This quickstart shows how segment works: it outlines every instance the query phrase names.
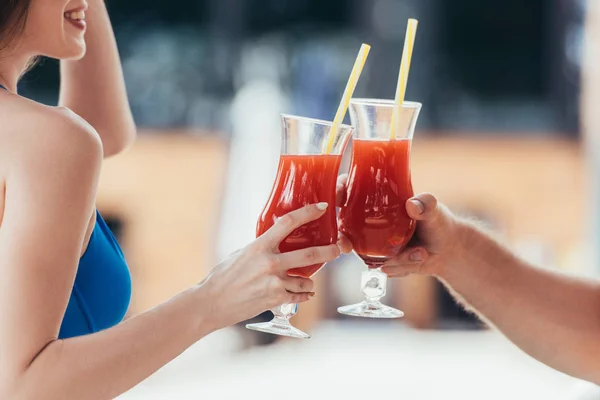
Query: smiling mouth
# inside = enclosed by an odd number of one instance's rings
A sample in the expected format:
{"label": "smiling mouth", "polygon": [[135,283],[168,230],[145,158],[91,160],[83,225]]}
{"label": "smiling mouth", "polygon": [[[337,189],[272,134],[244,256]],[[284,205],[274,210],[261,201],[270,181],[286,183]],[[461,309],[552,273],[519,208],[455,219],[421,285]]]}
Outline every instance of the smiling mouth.
{"label": "smiling mouth", "polygon": [[83,10],[79,10],[81,11],[75,11],[65,12],[64,14],[64,18],[70,23],[74,26],[78,28],[78,29],[85,30],[86,26],[85,17],[86,19],[85,11]]}

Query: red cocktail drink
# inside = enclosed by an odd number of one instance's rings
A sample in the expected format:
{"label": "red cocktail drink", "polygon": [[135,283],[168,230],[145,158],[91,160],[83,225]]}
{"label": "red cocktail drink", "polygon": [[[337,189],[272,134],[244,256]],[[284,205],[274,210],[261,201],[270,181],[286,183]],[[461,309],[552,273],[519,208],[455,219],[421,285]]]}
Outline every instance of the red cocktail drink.
{"label": "red cocktail drink", "polygon": [[385,261],[397,255],[410,240],[415,230],[415,222],[406,213],[405,202],[414,195],[411,182],[409,157],[411,141],[407,139],[399,140],[355,139],[353,143],[353,155],[349,177],[347,199],[340,213],[340,231],[348,237],[354,246],[354,250],[370,268],[377,268]]}
{"label": "red cocktail drink", "polygon": [[[320,154],[316,155],[281,155],[279,167],[271,195],[258,221],[256,235],[260,236],[270,228],[278,218],[305,205],[326,202],[330,205],[324,215],[318,219],[302,226],[294,231],[279,244],[279,251],[283,253],[315,246],[323,246],[336,243],[338,234],[335,207],[335,191],[338,172],[341,161],[341,155]],[[287,274],[308,278],[315,274],[324,264],[315,264],[289,270]]]}

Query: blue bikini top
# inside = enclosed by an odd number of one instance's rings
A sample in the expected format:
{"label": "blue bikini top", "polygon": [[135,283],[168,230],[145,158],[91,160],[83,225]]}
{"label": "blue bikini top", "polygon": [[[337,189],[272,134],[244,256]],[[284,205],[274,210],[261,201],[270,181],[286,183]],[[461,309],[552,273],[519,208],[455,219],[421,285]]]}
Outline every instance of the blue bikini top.
{"label": "blue bikini top", "polygon": [[87,248],[80,260],[71,295],[60,329],[59,338],[66,338],[88,334],[112,327],[122,321],[129,306],[131,295],[131,279],[128,267],[121,249],[109,228],[98,211],[96,223]]}

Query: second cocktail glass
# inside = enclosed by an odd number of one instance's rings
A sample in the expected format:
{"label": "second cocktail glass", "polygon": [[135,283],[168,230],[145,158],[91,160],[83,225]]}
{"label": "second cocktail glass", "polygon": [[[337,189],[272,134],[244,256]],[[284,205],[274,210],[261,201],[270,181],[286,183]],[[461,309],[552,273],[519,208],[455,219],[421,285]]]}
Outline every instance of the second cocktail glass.
{"label": "second cocktail glass", "polygon": [[[353,153],[349,175],[346,200],[340,211],[340,230],[352,243],[356,254],[364,261],[369,269],[362,274],[361,287],[365,300],[360,303],[337,308],[341,314],[363,317],[380,318],[398,318],[403,316],[403,312],[381,303],[380,299],[386,294],[387,275],[379,269],[385,262],[398,254],[407,244],[414,234],[416,222],[408,216],[405,206],[407,200],[413,196],[410,169],[410,151],[414,130],[421,107],[421,103],[411,102],[404,102],[400,108],[391,100],[365,99],[353,99],[350,103],[350,117],[354,128]],[[396,121],[392,129],[392,118]]]}

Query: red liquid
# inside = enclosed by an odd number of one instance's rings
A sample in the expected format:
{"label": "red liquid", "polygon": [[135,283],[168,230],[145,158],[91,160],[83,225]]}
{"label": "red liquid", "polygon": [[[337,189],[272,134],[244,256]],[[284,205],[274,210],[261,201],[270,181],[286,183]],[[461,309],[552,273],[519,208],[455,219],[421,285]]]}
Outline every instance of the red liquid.
{"label": "red liquid", "polygon": [[413,236],[417,224],[407,214],[405,204],[408,199],[413,196],[413,192],[410,175],[410,140],[397,140],[391,141],[355,139],[353,143],[353,155],[348,184],[347,200],[340,212],[340,229],[351,241],[355,251],[371,269],[380,267],[383,262],[399,253]]}
{"label": "red liquid", "polygon": [[[281,242],[278,249],[281,253],[317,246],[329,245],[337,242],[337,226],[335,208],[335,190],[338,171],[341,161],[341,155],[282,155],[280,161],[277,175],[271,195],[258,221],[257,228],[257,236],[261,235],[271,227],[279,217],[306,205],[322,202],[326,202],[330,205],[324,215],[317,220],[308,223],[295,230]],[[321,263],[289,270],[287,274],[309,278],[318,271],[324,264]]]}

